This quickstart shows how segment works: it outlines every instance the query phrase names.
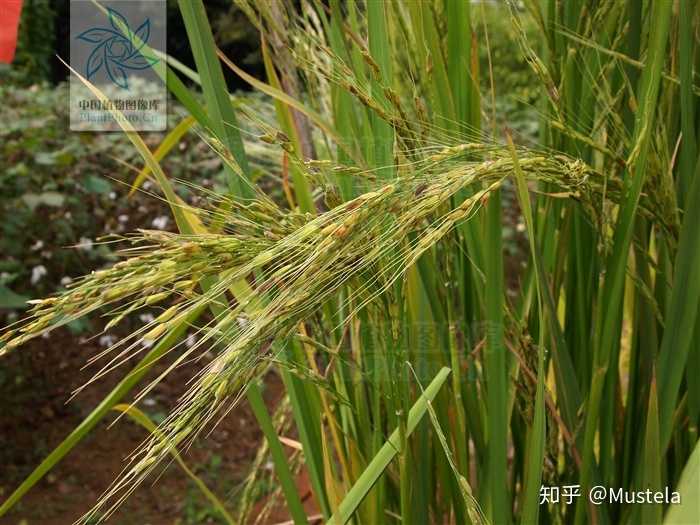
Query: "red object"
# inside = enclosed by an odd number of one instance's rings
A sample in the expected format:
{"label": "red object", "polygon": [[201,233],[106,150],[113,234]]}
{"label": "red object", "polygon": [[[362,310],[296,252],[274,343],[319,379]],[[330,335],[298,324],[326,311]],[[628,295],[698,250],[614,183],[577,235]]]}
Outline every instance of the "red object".
{"label": "red object", "polygon": [[20,16],[22,5],[22,0],[0,0],[0,62],[7,63],[12,62],[15,54]]}

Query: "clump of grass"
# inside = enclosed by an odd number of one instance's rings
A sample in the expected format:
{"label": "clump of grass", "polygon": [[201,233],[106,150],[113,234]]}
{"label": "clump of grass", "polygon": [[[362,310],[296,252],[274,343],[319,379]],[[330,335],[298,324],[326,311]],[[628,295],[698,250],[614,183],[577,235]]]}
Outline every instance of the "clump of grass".
{"label": "clump of grass", "polygon": [[[224,222],[237,234],[181,235],[146,230],[124,239],[135,246],[123,250],[124,261],[88,276],[60,296],[40,301],[32,307],[30,318],[6,334],[5,352],[30,339],[100,308],[110,308],[107,330],[128,314],[173,300],[154,320],[104,352],[117,354],[93,377],[93,382],[132,356],[161,339],[193,313],[215,302],[224,307],[227,290],[249,274],[259,275],[247,300],[227,308],[204,327],[198,343],[184,352],[164,374],[191,355],[218,344],[224,348],[162,427],[167,439],[155,438],[144,450],[144,455],[122,482],[131,488],[168,454],[166,443],[180,444],[196,435],[256,371],[274,341],[308,318],[345,285],[364,274],[374,273],[372,286],[358,287],[345,301],[358,304],[347,315],[351,316],[390,287],[400,276],[459,223],[472,217],[512,169],[512,160],[494,148],[468,144],[447,148],[430,156],[416,174],[361,195],[284,233],[285,222],[273,222],[272,216],[282,216],[268,201],[254,201],[244,207],[233,202],[229,204],[237,209]],[[549,180],[561,173],[561,191],[581,197],[595,192],[588,182],[590,170],[575,160],[522,153],[518,163],[532,180]],[[446,206],[456,194],[468,187],[485,185],[455,207]],[[205,293],[196,291],[197,282],[219,275],[218,283]],[[481,162],[463,160],[464,151],[487,153],[492,160]]]}

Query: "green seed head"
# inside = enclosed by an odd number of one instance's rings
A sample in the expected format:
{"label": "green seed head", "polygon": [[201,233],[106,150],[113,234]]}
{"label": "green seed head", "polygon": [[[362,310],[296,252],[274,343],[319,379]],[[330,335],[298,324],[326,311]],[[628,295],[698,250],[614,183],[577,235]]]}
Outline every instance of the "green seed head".
{"label": "green seed head", "polygon": [[166,332],[167,326],[166,324],[159,324],[152,329],[143,336],[143,340],[147,342],[153,342],[157,340],[161,336]]}

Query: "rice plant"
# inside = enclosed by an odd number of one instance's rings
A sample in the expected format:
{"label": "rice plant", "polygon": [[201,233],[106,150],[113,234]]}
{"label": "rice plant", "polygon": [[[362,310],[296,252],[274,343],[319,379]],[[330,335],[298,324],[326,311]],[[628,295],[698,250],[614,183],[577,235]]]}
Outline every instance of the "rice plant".
{"label": "rice plant", "polygon": [[[260,31],[267,81],[256,80],[216,49],[201,0],[179,0],[198,71],[171,61],[159,73],[198,124],[197,131],[226,162],[230,192],[211,196],[202,210],[185,205],[149,150],[132,129],[125,129],[172,209],[179,234],[143,230],[121,238],[123,261],[85,277],[63,294],[35,302],[27,318],[6,330],[0,354],[18,350],[23,342],[96,310],[109,317],[105,331],[140,308],[161,308],[158,317],[92,360],[97,367],[93,382],[139,353],[144,359],[85,421],[0,507],[2,515],[124,396],[156,361],[173,354],[168,370],[142,389],[137,400],[179,364],[213,350],[217,358],[198,373],[176,408],[134,455],[130,464],[86,517],[109,517],[134,489],[246,397],[267,439],[259,458],[272,457],[277,490],[267,498],[268,507],[284,500],[294,524],[310,523],[293,478],[302,469],[308,473],[318,514],[327,523],[630,523],[698,523],[700,387],[692,373],[700,363],[698,304],[700,297],[700,161],[696,131],[698,14],[691,0],[645,2],[543,1],[494,7],[465,1],[236,1]],[[488,46],[487,8],[511,19],[520,49],[540,84],[540,138],[536,145],[519,141],[486,110],[499,85],[477,53]],[[260,131],[259,140],[280,153],[285,203],[273,200],[254,184],[238,122]],[[222,76],[228,67],[274,101],[277,120],[273,125],[242,106],[236,116]],[[504,193],[515,197],[529,247],[520,268],[506,278],[503,244]],[[272,368],[282,377],[287,396],[274,415],[262,403],[260,378]],[[237,509],[239,523],[264,522],[266,512],[250,515],[256,497],[254,471]],[[199,81],[207,106],[200,105],[177,76],[186,75]],[[654,504],[639,494],[667,488],[679,498]],[[188,327],[197,326],[199,342],[186,349],[179,340]],[[521,18],[534,19],[541,40],[527,39]],[[609,489],[602,501],[590,501],[596,487]],[[164,150],[178,142],[166,137]],[[485,76],[491,89],[481,93]]]}

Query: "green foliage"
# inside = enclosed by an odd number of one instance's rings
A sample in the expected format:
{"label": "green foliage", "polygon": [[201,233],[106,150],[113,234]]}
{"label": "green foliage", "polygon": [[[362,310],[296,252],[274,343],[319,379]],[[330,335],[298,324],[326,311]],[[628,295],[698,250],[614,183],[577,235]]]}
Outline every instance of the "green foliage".
{"label": "green foliage", "polygon": [[[519,32],[513,25],[502,6],[495,3],[486,2],[473,9],[474,28],[478,45],[478,55],[481,68],[480,85],[485,101],[488,102],[492,84],[490,75],[493,71],[493,86],[497,98],[510,99],[527,104],[536,105],[542,94],[537,84],[537,77],[528,64],[526,58],[518,49]],[[522,16],[522,29],[527,39],[534,42],[538,39],[538,28],[532,17]]]}
{"label": "green foliage", "polygon": [[[150,227],[153,219],[167,212],[165,205],[153,199],[138,195],[129,201],[125,197],[134,174],[127,172],[125,177],[122,162],[134,163],[138,156],[122,133],[66,133],[68,84],[56,86],[42,84],[27,88],[0,84],[0,97],[3,101],[0,114],[3,125],[0,129],[0,214],[4,217],[0,227],[0,308],[23,308],[25,300],[50,293],[58,288],[64,278],[74,278],[114,260],[111,247],[96,242],[97,238],[110,233],[123,233],[132,223]],[[192,133],[179,139],[174,152],[162,162],[172,176],[218,190],[226,186],[226,178],[221,162],[215,152]],[[253,95],[240,102],[255,108],[258,114],[270,118],[270,108]],[[261,166],[270,166],[265,148],[258,148],[258,155],[254,155],[255,175],[259,178]],[[177,192],[186,199],[195,197],[190,187],[180,186]],[[181,109],[176,105],[171,107],[171,119],[176,120]],[[43,266],[39,279],[32,280],[32,270]],[[153,134],[148,142],[159,137]]]}
{"label": "green foliage", "polygon": [[[3,217],[0,239],[0,271],[5,273],[5,282],[18,292],[32,296],[44,294],[55,289],[63,277],[74,277],[110,259],[111,251],[104,246],[88,245],[87,240],[93,241],[105,232],[107,223],[118,217],[117,186],[107,178],[117,170],[117,162],[107,156],[116,154],[127,160],[134,155],[124,148],[124,139],[110,134],[92,135],[65,132],[67,113],[67,87],[36,86],[29,89],[0,85],[0,97],[3,101],[2,114],[3,125],[0,131],[0,188],[3,197],[0,203],[0,212]],[[32,282],[32,268],[45,267],[45,274]],[[67,247],[82,244],[84,248],[77,250]]]}
{"label": "green foliage", "polygon": [[[483,111],[490,116],[495,113],[495,122],[490,123],[500,128],[506,126],[512,129],[520,142],[536,143],[540,125],[538,110],[543,98],[542,93],[537,84],[537,77],[529,66],[525,57],[518,49],[518,32],[504,12],[503,6],[497,3],[483,2],[474,9],[475,28],[479,62],[481,68],[480,87],[483,94]],[[531,17],[523,17],[522,22],[523,30],[527,38],[532,41],[537,41],[537,26]]]}

